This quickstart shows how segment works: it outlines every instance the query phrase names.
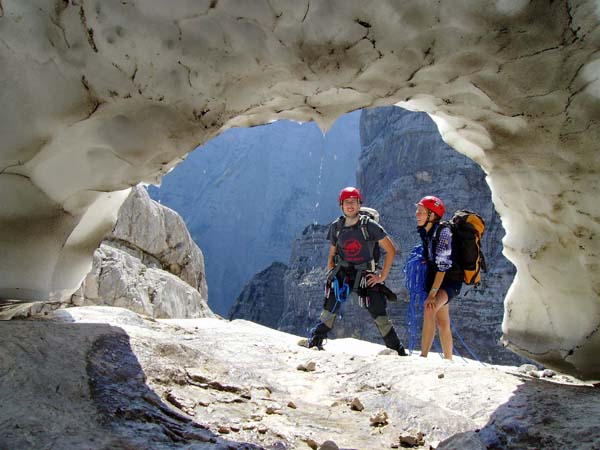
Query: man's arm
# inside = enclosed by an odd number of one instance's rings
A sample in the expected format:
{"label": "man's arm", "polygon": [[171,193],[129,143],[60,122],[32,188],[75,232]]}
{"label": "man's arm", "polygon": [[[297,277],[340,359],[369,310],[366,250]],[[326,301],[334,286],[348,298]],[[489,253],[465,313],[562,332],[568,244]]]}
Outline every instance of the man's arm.
{"label": "man's arm", "polygon": [[337,247],[332,244],[331,243],[328,258],[327,267],[329,271],[335,267],[335,260],[336,248]]}
{"label": "man's arm", "polygon": [[384,260],[384,264],[381,272],[382,282],[386,279],[391,269],[396,252],[396,248],[389,236],[387,236],[379,241],[379,245],[383,248],[386,253],[385,259]]}

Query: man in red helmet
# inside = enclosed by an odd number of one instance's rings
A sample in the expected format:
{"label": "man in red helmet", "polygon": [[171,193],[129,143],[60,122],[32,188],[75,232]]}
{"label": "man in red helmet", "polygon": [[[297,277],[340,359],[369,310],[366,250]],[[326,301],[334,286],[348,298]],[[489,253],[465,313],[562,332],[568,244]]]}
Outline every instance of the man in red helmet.
{"label": "man in red helmet", "polygon": [[443,352],[446,359],[452,359],[453,345],[448,303],[454,297],[460,293],[463,277],[463,271],[452,263],[452,233],[450,227],[440,222],[445,212],[445,206],[440,198],[433,196],[425,196],[416,205],[417,228],[422,241],[424,254],[428,268],[425,290],[429,293],[424,303],[422,336],[421,341],[421,356],[426,358],[433,343],[437,326]]}
{"label": "man in red helmet", "polygon": [[[383,284],[390,271],[396,251],[394,244],[385,231],[377,222],[359,214],[362,202],[362,195],[356,187],[346,187],[340,192],[339,202],[343,215],[331,224],[328,235],[331,244],[327,263],[329,271],[325,300],[319,323],[312,329],[308,345],[321,349],[328,332],[332,330],[337,316],[343,303],[351,292],[357,293],[362,306],[366,308],[374,320],[386,346],[405,356],[405,351],[386,312],[387,304],[386,293],[392,293]],[[375,248],[378,243],[386,253],[382,269],[377,273],[374,258]]]}

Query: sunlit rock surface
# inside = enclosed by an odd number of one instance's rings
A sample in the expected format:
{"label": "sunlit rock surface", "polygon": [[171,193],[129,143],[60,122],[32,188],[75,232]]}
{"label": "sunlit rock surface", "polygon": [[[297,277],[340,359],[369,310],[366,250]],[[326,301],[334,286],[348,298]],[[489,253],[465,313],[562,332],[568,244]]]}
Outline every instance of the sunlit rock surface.
{"label": "sunlit rock surface", "polygon": [[[109,449],[196,450],[290,450],[316,448],[329,439],[342,449],[383,450],[399,444],[401,437],[417,437],[419,432],[424,434],[422,448],[477,450],[488,448],[531,449],[594,449],[600,446],[597,418],[600,413],[600,390],[567,377],[531,367],[487,366],[466,359],[448,363],[436,354],[427,359],[416,356],[378,355],[385,347],[353,339],[338,339],[321,352],[297,346],[299,338],[249,322],[212,319],[147,320],[128,310],[110,307],[67,308],[32,321],[11,321],[0,327],[0,361],[9,369],[0,380],[0,449],[105,450]],[[387,417],[386,423],[372,424],[374,416]]]}
{"label": "sunlit rock surface", "polygon": [[191,149],[228,127],[255,125],[279,118],[314,120],[325,130],[340,114],[362,107],[395,104],[431,114],[446,142],[479,163],[487,173],[495,205],[505,226],[504,252],[517,268],[517,276],[506,297],[503,330],[510,347],[539,361],[586,378],[600,378],[600,284],[599,243],[600,218],[597,144],[600,140],[599,5],[597,1],[566,2],[484,1],[444,2],[349,1],[165,2],[24,2],[3,0],[0,4],[1,134],[2,138],[0,230],[2,257],[0,291],[3,298],[46,299],[52,294],[70,295],[90,268],[92,252],[116,220],[116,211],[128,192],[121,192],[141,181],[156,181]]}
{"label": "sunlit rock surface", "polygon": [[208,293],[202,252],[193,241],[181,217],[174,211],[151,200],[143,186],[136,186],[121,207],[114,230],[105,238],[94,254],[92,269],[86,276],[81,286],[73,295],[71,300],[74,305],[106,305],[127,308],[138,313],[158,318],[185,318],[214,317],[207,304]]}

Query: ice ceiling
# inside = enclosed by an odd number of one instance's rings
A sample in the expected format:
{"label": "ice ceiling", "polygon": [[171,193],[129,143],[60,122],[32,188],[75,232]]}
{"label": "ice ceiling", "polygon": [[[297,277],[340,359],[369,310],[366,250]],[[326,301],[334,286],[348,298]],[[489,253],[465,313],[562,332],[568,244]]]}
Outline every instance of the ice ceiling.
{"label": "ice ceiling", "polygon": [[275,0],[170,0],[73,0],[39,1],[0,0],[0,93],[1,115],[0,298],[44,300],[72,292],[89,268],[93,251],[112,224],[129,187],[141,181],[155,182],[190,150],[230,127],[261,124],[276,119],[315,120],[325,131],[340,114],[359,108],[394,104],[431,114],[445,141],[483,166],[506,231],[504,252],[519,270],[505,301],[504,334],[509,347],[546,365],[589,379],[600,378],[600,200],[600,122],[600,1],[459,0],[455,1]]}

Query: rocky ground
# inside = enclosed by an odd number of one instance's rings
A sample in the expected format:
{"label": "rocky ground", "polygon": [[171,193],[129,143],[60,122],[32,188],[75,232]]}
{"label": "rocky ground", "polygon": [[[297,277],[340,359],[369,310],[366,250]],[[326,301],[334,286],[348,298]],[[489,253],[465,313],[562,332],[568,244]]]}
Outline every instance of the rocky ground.
{"label": "rocky ground", "polygon": [[429,359],[382,354],[383,346],[352,339],[331,340],[322,353],[296,345],[300,338],[241,320],[230,322],[219,319],[148,319],[123,309],[108,307],[65,308],[32,319],[4,321],[0,325],[0,398],[0,449],[285,449],[380,449],[406,447],[448,449],[600,448],[597,419],[600,415],[600,389],[553,372],[528,367],[492,366],[460,359],[448,363],[434,353]]}

